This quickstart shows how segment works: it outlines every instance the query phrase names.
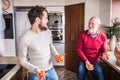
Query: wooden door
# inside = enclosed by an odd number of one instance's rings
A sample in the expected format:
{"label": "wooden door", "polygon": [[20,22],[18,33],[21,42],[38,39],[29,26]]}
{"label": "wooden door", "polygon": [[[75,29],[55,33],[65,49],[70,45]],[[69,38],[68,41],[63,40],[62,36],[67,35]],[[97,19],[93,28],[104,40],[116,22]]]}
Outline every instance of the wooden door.
{"label": "wooden door", "polygon": [[73,5],[67,6],[65,8],[65,54],[66,52],[65,60],[66,58],[65,63],[65,65],[66,69],[70,70],[74,72],[77,72],[77,68],[78,58],[76,51],[76,43],[79,32],[83,31],[84,29],[83,25],[84,27],[84,3],[82,3],[80,4]]}

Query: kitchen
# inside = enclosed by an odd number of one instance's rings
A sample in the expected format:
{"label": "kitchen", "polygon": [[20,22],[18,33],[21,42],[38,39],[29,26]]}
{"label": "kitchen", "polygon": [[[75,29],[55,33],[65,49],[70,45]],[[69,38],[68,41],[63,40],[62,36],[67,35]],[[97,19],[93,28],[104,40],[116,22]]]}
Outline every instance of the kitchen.
{"label": "kitchen", "polygon": [[[64,20],[65,16],[65,12],[64,9],[65,9],[64,7],[68,5],[78,4],[81,3],[85,3],[85,7],[84,20],[84,27],[85,25],[84,29],[87,29],[87,25],[88,19],[92,16],[100,16],[100,17],[102,21],[103,25],[107,25],[107,27],[110,23],[111,18],[110,15],[111,11],[110,7],[111,1],[107,0],[105,2],[101,0],[100,1],[92,0],[91,1],[87,0],[74,0],[76,1],[70,0],[72,1],[66,0],[62,0],[58,1],[54,0],[44,1],[34,0],[36,1],[29,0],[23,1],[25,0],[9,0],[12,1],[11,4],[10,8],[7,10],[5,10],[9,13],[13,13],[12,14],[14,18],[13,17],[13,36],[15,36],[11,39],[5,39],[5,53],[3,55],[6,57],[16,57],[18,56],[17,51],[17,37],[20,36],[16,34],[21,34],[21,31],[26,30],[27,29],[29,28],[27,26],[30,24],[26,22],[23,24],[27,24],[24,29],[22,27],[22,30],[20,29],[18,29],[19,31],[18,33],[17,29],[18,28],[16,24],[20,22],[18,21],[17,23],[17,21],[15,17],[16,17],[18,16],[14,13],[20,12],[20,10],[25,12],[26,10],[32,6],[36,5],[36,3],[40,4],[41,5],[45,5],[50,13],[49,15],[53,16],[54,15],[63,15],[61,20],[58,22],[63,22],[62,26],[65,26]],[[59,28],[65,31],[63,31],[64,36],[63,37],[63,41],[61,41],[61,39],[57,41],[56,40],[55,38],[54,45],[59,48],[62,48],[57,45],[61,45],[63,46],[61,54],[62,53],[66,53],[66,58],[68,54],[68,52],[67,54],[64,48],[66,42],[65,38],[64,38],[66,34],[65,35],[66,32],[65,27],[63,28]],[[60,64],[56,63],[53,59],[53,63],[54,61],[55,65],[62,66],[66,66],[69,71],[69,68],[72,72],[72,70],[74,66],[70,68],[68,66],[65,65],[68,64],[73,65],[69,63],[71,62],[62,63]],[[3,64],[2,60],[0,60],[0,64]],[[74,35],[72,35],[72,41],[74,37]],[[19,19],[20,19],[22,15],[21,14]],[[52,14],[54,13],[59,13],[57,14]],[[53,23],[55,20],[51,23],[53,24]],[[2,12],[5,13],[6,15],[6,12]],[[19,25],[22,26],[20,25],[22,24],[17,24]],[[62,25],[60,23],[58,24]],[[53,30],[53,28],[50,29]],[[22,19],[21,22],[23,21]],[[66,59],[68,59],[67,57]],[[73,59],[72,57],[71,59]],[[8,46],[9,45],[11,46]],[[16,62],[15,63],[16,65]]]}

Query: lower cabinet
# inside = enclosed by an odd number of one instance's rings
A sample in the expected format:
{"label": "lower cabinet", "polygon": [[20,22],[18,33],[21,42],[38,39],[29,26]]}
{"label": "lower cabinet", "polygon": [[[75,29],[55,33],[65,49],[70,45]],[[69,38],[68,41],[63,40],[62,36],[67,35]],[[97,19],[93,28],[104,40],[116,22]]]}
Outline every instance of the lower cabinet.
{"label": "lower cabinet", "polygon": [[22,67],[21,69],[17,71],[17,73],[13,76],[11,80],[22,80],[22,74],[21,76],[22,72]]}
{"label": "lower cabinet", "polygon": [[105,77],[105,80],[120,80],[120,73],[118,72],[112,67],[107,63],[106,62],[102,60],[103,61],[101,61],[104,73]]}
{"label": "lower cabinet", "polygon": [[[120,80],[120,73],[117,71],[107,63],[105,61],[101,60],[101,63],[103,68],[105,79],[106,80]],[[91,73],[89,72],[87,76],[87,79],[85,80],[93,80],[93,77]]]}
{"label": "lower cabinet", "polygon": [[22,80],[28,80],[28,70],[22,67]]}
{"label": "lower cabinet", "polygon": [[27,79],[28,74],[27,76],[27,70],[25,68],[21,67],[21,69],[13,76],[11,80],[27,80]]}

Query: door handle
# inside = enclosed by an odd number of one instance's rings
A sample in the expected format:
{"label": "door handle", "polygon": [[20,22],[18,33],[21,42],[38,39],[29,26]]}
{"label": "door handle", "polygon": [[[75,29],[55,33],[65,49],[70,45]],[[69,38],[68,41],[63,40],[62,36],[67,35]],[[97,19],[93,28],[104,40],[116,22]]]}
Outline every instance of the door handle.
{"label": "door handle", "polygon": [[72,40],[72,33],[71,36],[70,35],[71,38],[71,42]]}
{"label": "door handle", "polygon": [[73,34],[73,39],[72,39],[74,42],[74,36]]}
{"label": "door handle", "polygon": [[71,41],[74,41],[74,36],[75,35],[71,34]]}

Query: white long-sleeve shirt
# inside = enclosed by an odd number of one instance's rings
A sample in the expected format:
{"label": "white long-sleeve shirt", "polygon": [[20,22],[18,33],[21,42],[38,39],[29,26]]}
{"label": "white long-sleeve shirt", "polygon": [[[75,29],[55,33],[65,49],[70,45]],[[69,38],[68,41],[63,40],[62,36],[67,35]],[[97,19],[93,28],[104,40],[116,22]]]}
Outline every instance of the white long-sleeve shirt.
{"label": "white long-sleeve shirt", "polygon": [[42,31],[38,33],[35,33],[30,30],[28,30],[28,31],[24,33],[22,37],[20,38],[19,43],[19,61],[21,65],[27,69],[32,72],[34,72],[34,69],[37,68],[41,69],[46,71],[46,70],[50,69],[53,65],[51,59],[51,53],[55,54],[53,55],[58,54],[56,50],[52,44],[52,39],[51,32],[49,30],[45,31]]}

